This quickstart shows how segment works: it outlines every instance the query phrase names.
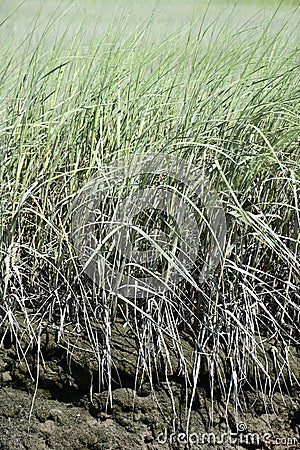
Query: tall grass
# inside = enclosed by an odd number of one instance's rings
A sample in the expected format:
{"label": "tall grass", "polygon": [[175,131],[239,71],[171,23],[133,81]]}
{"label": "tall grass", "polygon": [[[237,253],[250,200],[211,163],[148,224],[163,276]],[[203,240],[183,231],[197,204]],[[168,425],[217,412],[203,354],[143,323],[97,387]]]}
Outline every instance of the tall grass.
{"label": "tall grass", "polygon": [[[299,337],[299,197],[300,187],[299,138],[299,56],[296,30],[289,29],[289,21],[274,33],[271,20],[262,27],[242,27],[235,32],[228,21],[221,27],[216,24],[195,24],[162,40],[153,39],[150,24],[145,24],[127,36],[122,35],[120,23],[87,48],[82,48],[80,29],[66,50],[60,37],[50,48],[46,35],[56,25],[50,22],[36,47],[32,48],[29,35],[24,37],[18,57],[13,57],[8,43],[1,56],[0,91],[1,192],[0,217],[1,302],[0,306],[1,344],[10,336],[22,359],[32,347],[40,349],[41,336],[45,328],[58,330],[58,343],[72,354],[81,346],[98,364],[100,390],[108,386],[111,394],[113,365],[111,336],[118,321],[124,322],[135,339],[139,356],[136,363],[137,383],[142,379],[170,378],[175,373],[184,379],[187,387],[187,428],[191,407],[202,372],[207,372],[212,400],[217,393],[227,400],[231,398],[240,406],[242,390],[257,388],[267,396],[279,389],[289,389],[299,383],[292,367],[293,349]],[[136,153],[162,153],[188,159],[192,154],[194,163],[205,171],[218,194],[227,218],[226,244],[220,265],[205,282],[200,282],[198,268],[184,276],[180,284],[142,301],[104,290],[86,276],[72,242],[72,206],[79,190],[106,164],[111,164]],[[189,338],[194,351],[186,355],[184,342]]]}

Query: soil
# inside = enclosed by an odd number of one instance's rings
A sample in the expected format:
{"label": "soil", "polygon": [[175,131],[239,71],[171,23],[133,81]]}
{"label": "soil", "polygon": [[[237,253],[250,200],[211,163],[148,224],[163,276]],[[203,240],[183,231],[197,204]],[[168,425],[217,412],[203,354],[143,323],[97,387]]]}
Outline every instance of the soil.
{"label": "soil", "polygon": [[[212,449],[265,450],[300,449],[300,407],[299,391],[295,389],[288,392],[279,386],[268,398],[258,391],[245,390],[242,396],[243,404],[238,416],[232,397],[224,399],[216,394],[212,409],[211,394],[204,375],[196,391],[190,414],[190,435],[186,435],[184,426],[186,419],[185,383],[177,375],[163,381],[157,381],[151,385],[148,380],[136,387],[135,357],[130,340],[117,333],[113,334],[115,371],[120,377],[115,377],[110,391],[107,387],[97,391],[96,369],[90,361],[78,363],[75,356],[71,362],[64,346],[58,344],[54,333],[48,334],[41,342],[43,360],[35,364],[36,353],[28,351],[25,358],[16,351],[16,347],[7,342],[0,350],[0,450],[82,450],[91,449],[95,450],[186,449]],[[34,381],[38,366],[38,386]],[[299,356],[296,362],[299,366]]]}

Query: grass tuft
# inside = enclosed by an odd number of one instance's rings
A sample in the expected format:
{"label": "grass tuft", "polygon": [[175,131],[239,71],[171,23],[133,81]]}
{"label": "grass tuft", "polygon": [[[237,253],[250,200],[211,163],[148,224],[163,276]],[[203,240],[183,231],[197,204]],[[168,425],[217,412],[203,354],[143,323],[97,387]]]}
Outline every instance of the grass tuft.
{"label": "grass tuft", "polygon": [[[153,386],[160,378],[169,381],[175,375],[184,379],[187,388],[186,425],[188,429],[191,408],[199,381],[207,374],[211,399],[220,396],[228,402],[234,400],[237,410],[243,406],[243,390],[255,389],[270,397],[276,390],[289,390],[299,385],[293,362],[294,350],[299,338],[300,225],[299,104],[299,52],[287,22],[274,32],[273,19],[264,26],[245,25],[236,30],[227,23],[194,24],[165,38],[153,38],[150,22],[124,36],[120,22],[87,47],[81,46],[82,28],[66,46],[61,36],[49,45],[47,34],[55,29],[56,17],[45,28],[37,44],[32,45],[32,32],[23,38],[16,58],[11,57],[12,43],[8,42],[1,55],[0,90],[1,199],[0,206],[0,308],[1,346],[10,338],[24,362],[31,348],[37,348],[42,362],[41,337],[45,329],[57,330],[57,343],[66,349],[72,360],[82,350],[98,363],[99,389],[108,388],[111,400],[115,364],[112,345],[113,328],[121,322],[134,338],[138,355],[136,363],[136,387],[148,378]],[[102,175],[113,187],[117,163],[136,154],[152,153],[193,160],[193,164],[204,171],[220,200],[227,222],[226,242],[219,265],[205,280],[201,280],[201,258],[188,269],[181,267],[181,282],[160,292],[148,290],[147,300],[104,289],[86,275],[72,237],[72,210],[78,192],[106,166],[110,170]],[[173,265],[149,231],[144,231],[143,239],[156,248],[165,264]],[[202,210],[189,191],[182,194],[199,219]],[[119,202],[125,189],[133,190],[134,179],[121,183],[114,194]],[[204,226],[201,235],[205,244],[210,238],[210,230]],[[121,261],[112,253],[110,257],[115,268]],[[27,363],[28,371],[35,380],[36,374]],[[192,351],[186,352],[186,342],[191,342]],[[170,234],[174,233],[175,225],[169,224]],[[151,265],[148,273],[158,276]]]}

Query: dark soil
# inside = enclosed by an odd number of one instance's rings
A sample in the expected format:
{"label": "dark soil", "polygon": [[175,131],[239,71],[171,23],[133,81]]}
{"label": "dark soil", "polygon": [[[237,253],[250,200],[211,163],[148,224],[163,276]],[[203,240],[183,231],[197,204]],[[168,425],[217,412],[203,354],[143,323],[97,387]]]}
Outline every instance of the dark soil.
{"label": "dark soil", "polygon": [[[8,344],[0,350],[0,371],[1,375],[0,394],[0,450],[63,450],[67,449],[78,450],[92,449],[96,450],[185,449],[237,449],[242,450],[267,449],[300,449],[300,435],[299,391],[294,389],[290,392],[283,391],[280,386],[268,398],[258,391],[245,390],[242,396],[238,417],[232,398],[223,399],[217,394],[212,405],[209,389],[204,375],[197,389],[190,417],[190,436],[184,434],[186,415],[185,385],[179,376],[155,383],[152,390],[150,383],[146,381],[135,388],[135,356],[132,350],[132,343],[123,336],[114,335],[114,361],[119,377],[115,377],[112,387],[112,399],[107,388],[97,392],[96,370],[90,360],[79,364],[75,357],[70,361],[64,347],[57,345],[53,334],[42,340],[43,360],[36,366],[34,352],[26,354],[26,359],[15,351],[16,347]],[[37,367],[39,367],[38,386],[34,382]]]}

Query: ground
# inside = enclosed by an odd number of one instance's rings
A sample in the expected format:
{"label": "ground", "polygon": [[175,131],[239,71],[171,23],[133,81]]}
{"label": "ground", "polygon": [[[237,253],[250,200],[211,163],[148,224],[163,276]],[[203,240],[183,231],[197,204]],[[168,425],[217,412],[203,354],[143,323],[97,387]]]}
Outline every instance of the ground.
{"label": "ground", "polygon": [[[63,350],[56,347],[54,341],[50,339],[44,361],[39,370],[39,388],[30,379],[28,369],[34,367],[29,354],[27,356],[28,368],[21,357],[20,361],[14,349],[8,345],[0,353],[1,386],[0,391],[0,450],[80,450],[93,449],[97,450],[184,449],[250,449],[282,450],[288,448],[296,450],[300,448],[299,392],[295,390],[288,393],[280,392],[280,386],[276,389],[271,397],[263,398],[261,392],[246,390],[242,396],[244,413],[240,413],[237,424],[232,398],[228,402],[217,395],[214,401],[214,415],[210,421],[211,402],[209,389],[203,384],[198,386],[190,418],[190,434],[188,438],[182,429],[185,416],[184,384],[179,376],[155,384],[152,391],[150,384],[146,382],[136,391],[134,387],[134,364],[131,360],[124,341],[123,349],[115,350],[114,359],[122,378],[112,386],[112,408],[110,404],[107,388],[98,393],[95,388],[91,389],[90,377],[91,365],[81,366],[72,363],[72,371],[68,370]],[[173,404],[177,413],[177,419],[173,421]],[[122,339],[115,337],[113,341],[121,343]],[[191,445],[187,448],[186,441],[190,441]],[[173,394],[172,403],[169,388]],[[174,423],[175,431],[172,435]]]}

